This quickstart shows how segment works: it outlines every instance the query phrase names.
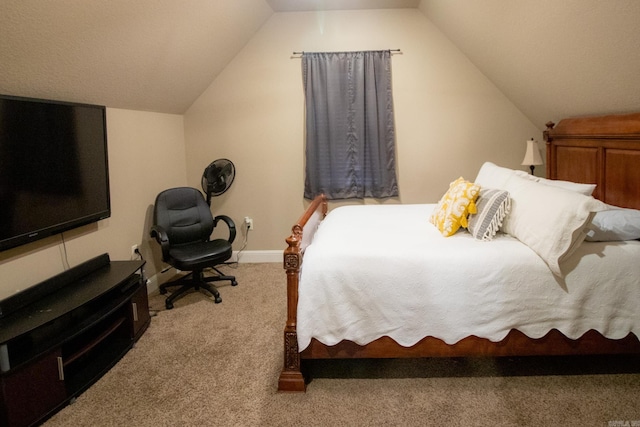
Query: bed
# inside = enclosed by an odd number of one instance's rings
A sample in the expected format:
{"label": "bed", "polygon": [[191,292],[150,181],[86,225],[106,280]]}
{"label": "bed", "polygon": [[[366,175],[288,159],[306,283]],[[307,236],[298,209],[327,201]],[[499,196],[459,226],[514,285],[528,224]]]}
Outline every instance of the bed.
{"label": "bed", "polygon": [[[529,247],[511,236],[499,234],[490,242],[479,242],[463,232],[437,243],[440,250],[426,259],[413,256],[426,250],[420,240],[408,251],[399,251],[400,259],[379,256],[366,239],[371,226],[396,214],[403,218],[395,223],[413,223],[428,216],[437,205],[406,205],[397,213],[398,206],[386,205],[374,206],[378,211],[360,225],[330,233],[329,221],[336,222],[340,216],[353,220],[364,217],[359,206],[335,209],[327,218],[327,200],[321,195],[314,199],[293,227],[284,252],[284,266],[287,278],[287,316],[284,333],[284,365],[279,378],[278,391],[305,392],[306,384],[302,371],[303,361],[311,359],[448,357],[613,354],[640,354],[638,302],[640,298],[637,265],[629,270],[619,264],[598,278],[603,259],[639,259],[640,241],[620,242],[584,242],[562,261],[569,273],[557,272]],[[592,195],[604,204],[640,210],[640,113],[565,119],[556,124],[549,122],[544,133],[547,155],[547,179],[596,185]],[[361,285],[336,289],[336,282],[373,271],[371,258],[382,275],[395,274],[398,279],[368,295]],[[442,279],[449,284],[445,291],[425,291],[427,302],[416,308],[418,298],[406,293],[407,286],[414,292],[434,272],[428,261],[444,266]],[[484,245],[480,259],[450,268],[445,267],[460,249],[454,245],[475,246]],[[515,259],[505,257],[495,272],[486,269],[493,251],[513,252]],[[345,307],[337,297],[341,294],[353,294],[363,300],[362,305]],[[419,225],[406,229],[404,233],[431,234],[435,228],[424,220]],[[335,245],[333,259],[317,258],[317,249],[326,243]],[[400,312],[402,328],[387,322],[388,312]],[[572,322],[574,312],[594,311],[589,320]],[[526,305],[532,307],[535,321],[529,321],[531,314],[520,316],[519,310]],[[499,293],[487,290],[489,282],[503,280]],[[382,329],[368,330],[369,324],[379,321]],[[392,232],[385,244],[393,246],[396,236]],[[389,301],[410,307],[382,306]],[[369,311],[370,306],[381,307],[377,315]],[[425,265],[418,274],[408,268]],[[607,287],[615,286],[619,291],[612,293]],[[353,252],[359,254],[353,262]]]}

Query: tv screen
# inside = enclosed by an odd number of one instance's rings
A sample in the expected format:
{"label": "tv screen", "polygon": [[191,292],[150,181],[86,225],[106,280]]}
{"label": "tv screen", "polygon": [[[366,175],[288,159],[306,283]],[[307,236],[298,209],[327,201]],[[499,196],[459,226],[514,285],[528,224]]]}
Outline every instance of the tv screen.
{"label": "tv screen", "polygon": [[104,106],[42,100],[0,95],[0,251],[14,247],[99,220],[110,216],[110,202],[106,129],[106,111]]}

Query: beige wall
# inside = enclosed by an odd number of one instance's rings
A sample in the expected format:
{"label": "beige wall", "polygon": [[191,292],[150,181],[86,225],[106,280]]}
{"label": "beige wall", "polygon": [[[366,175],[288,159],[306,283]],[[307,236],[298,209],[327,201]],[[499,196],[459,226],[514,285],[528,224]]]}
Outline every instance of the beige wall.
{"label": "beige wall", "polygon": [[[392,57],[400,198],[388,202],[415,203],[436,202],[452,180],[461,175],[473,179],[483,161],[488,160],[517,169],[524,153],[525,140],[531,137],[541,139],[537,128],[449,42],[418,9],[393,10],[276,13],[223,71],[184,116],[115,109],[107,109],[112,210],[112,218],[64,234],[69,263],[71,267],[104,252],[109,252],[112,259],[129,259],[131,245],[139,244],[147,261],[146,274],[151,277],[162,268],[157,245],[147,237],[155,194],[163,189],[186,184],[199,188],[202,171],[213,160],[225,157],[233,160],[237,169],[236,179],[230,191],[212,201],[213,212],[229,214],[240,225],[244,216],[254,217],[255,230],[250,233],[247,251],[281,250],[291,226],[307,204],[302,197],[304,168],[304,102],[301,79],[300,60],[292,55],[293,51],[336,51],[389,49],[400,48],[403,52]],[[65,270],[63,245],[59,235],[25,246],[0,253],[0,299]],[[240,232],[233,249],[240,249],[244,235]]]}
{"label": "beige wall", "polygon": [[448,187],[448,183],[462,175],[472,180],[484,160],[490,160],[505,166],[525,169],[519,165],[524,153],[525,141],[531,137],[542,139],[539,130],[446,39],[420,11],[415,9],[392,10],[275,13],[185,114],[185,133],[188,183],[198,187],[203,169],[212,160],[226,156],[234,162],[238,171],[231,190],[211,202],[215,213],[226,213],[239,223],[246,215],[254,218],[255,230],[250,233],[248,250],[275,250],[285,248],[284,239],[306,204],[303,199],[304,152],[304,100],[302,90],[300,59],[293,57],[292,51],[340,51],[389,49],[400,48],[402,53],[393,56],[393,80],[400,198],[389,202],[413,203],[436,202]]}
{"label": "beige wall", "polygon": [[63,271],[66,267],[63,253],[65,245],[69,264],[71,267],[107,251],[113,259],[129,259],[131,245],[140,244],[148,262],[147,272],[154,273],[159,254],[151,250],[147,236],[152,205],[156,194],[163,189],[171,186],[184,185],[186,181],[184,143],[183,117],[179,115],[160,114],[107,108],[107,123],[112,216],[108,219],[64,233],[64,246],[61,236],[55,236],[17,248],[0,253],[0,299],[26,288]]}

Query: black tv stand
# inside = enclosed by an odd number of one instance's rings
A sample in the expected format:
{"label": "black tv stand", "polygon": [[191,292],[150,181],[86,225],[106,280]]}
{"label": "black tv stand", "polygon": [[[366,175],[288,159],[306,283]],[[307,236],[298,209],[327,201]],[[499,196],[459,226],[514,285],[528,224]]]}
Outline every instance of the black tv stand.
{"label": "black tv stand", "polygon": [[103,254],[0,303],[0,394],[0,425],[13,427],[34,425],[42,422],[84,391],[112,367],[133,345],[146,329],[150,321],[146,286],[140,273],[145,261],[110,261],[108,254]]}

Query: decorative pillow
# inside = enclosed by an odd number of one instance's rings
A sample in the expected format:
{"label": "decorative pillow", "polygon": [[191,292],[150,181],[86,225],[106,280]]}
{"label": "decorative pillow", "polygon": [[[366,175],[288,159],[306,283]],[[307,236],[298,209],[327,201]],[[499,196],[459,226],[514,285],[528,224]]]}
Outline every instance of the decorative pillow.
{"label": "decorative pillow", "polygon": [[475,201],[479,195],[480,186],[460,178],[451,183],[449,189],[441,199],[434,210],[429,220],[436,226],[443,236],[447,237],[453,235],[461,227],[467,227],[468,223],[467,218],[470,213],[476,213]]}
{"label": "decorative pillow", "polygon": [[640,239],[640,210],[630,209],[607,205],[608,209],[595,214],[586,237],[587,241],[612,241],[633,240]]}
{"label": "decorative pillow", "polygon": [[573,191],[583,194],[587,196],[591,196],[596,187],[596,184],[590,184],[578,183],[569,181],[557,180],[552,180],[535,176],[520,170],[514,170],[515,174],[522,177],[551,186],[562,188]]}
{"label": "decorative pillow", "polygon": [[469,215],[468,224],[468,229],[475,239],[488,241],[492,240],[502,224],[505,217],[509,212],[511,207],[509,195],[508,191],[493,189],[488,189],[482,188],[476,201],[477,213]]}
{"label": "decorative pillow", "polygon": [[585,228],[591,221],[595,213],[606,208],[605,204],[591,197],[572,191],[539,183],[513,174],[506,184],[505,190],[509,191],[511,199],[511,210],[505,220],[501,229],[524,243],[537,253],[547,264],[552,272],[561,277],[560,263],[572,254],[583,241],[587,232]]}

